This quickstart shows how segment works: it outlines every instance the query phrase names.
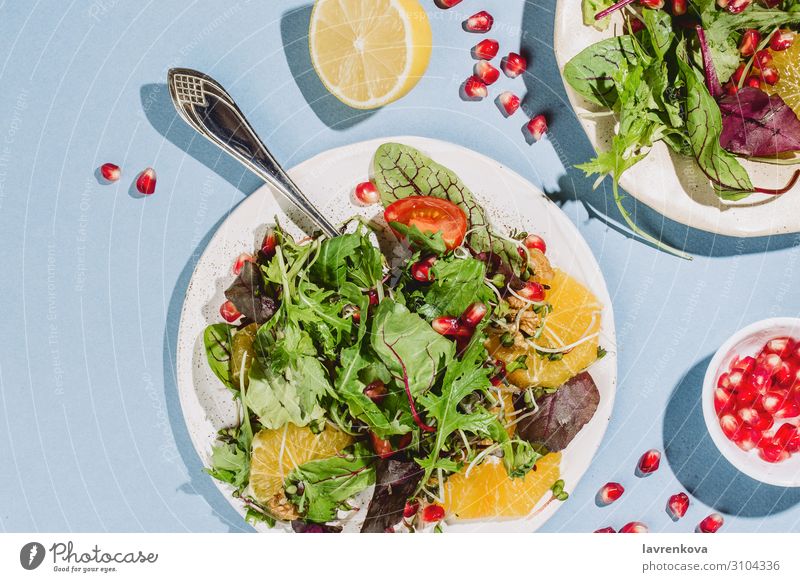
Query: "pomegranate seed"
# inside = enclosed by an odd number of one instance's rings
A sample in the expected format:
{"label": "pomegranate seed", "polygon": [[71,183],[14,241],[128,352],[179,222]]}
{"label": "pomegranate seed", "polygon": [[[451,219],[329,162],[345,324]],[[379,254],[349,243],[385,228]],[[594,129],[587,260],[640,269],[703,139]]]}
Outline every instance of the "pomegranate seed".
{"label": "pomegranate seed", "polygon": [[744,374],[751,373],[754,369],[756,365],[756,361],[754,357],[750,356],[747,356],[742,358],[738,358],[734,360],[731,365],[731,369],[740,371]]}
{"label": "pomegranate seed", "polygon": [[540,114],[532,118],[527,125],[527,130],[535,141],[540,140],[543,135],[547,133],[548,128],[546,119],[544,115]]}
{"label": "pomegranate seed", "polygon": [[762,69],[768,67],[772,64],[772,55],[770,51],[763,49],[755,52],[754,62],[757,67]]}
{"label": "pomegranate seed", "polygon": [[772,374],[770,370],[762,364],[758,364],[749,377],[751,386],[758,391],[762,391],[768,388],[771,382],[771,378]]}
{"label": "pomegranate seed", "polygon": [[800,432],[796,426],[790,423],[783,423],[778,429],[773,437],[775,442],[779,444],[785,449],[790,452],[798,452],[800,449]]}
{"label": "pomegranate seed", "polygon": [[274,231],[270,229],[265,235],[262,241],[260,252],[267,258],[271,258],[275,254],[277,243]]}
{"label": "pomegranate seed", "polygon": [[[794,342],[791,338],[785,337],[778,338],[773,338],[767,342],[764,348],[764,353],[770,354],[774,354],[781,358],[786,358],[791,355],[795,347]],[[764,50],[759,52],[765,52]]]}
{"label": "pomegranate seed", "polygon": [[355,196],[358,202],[364,205],[370,205],[378,203],[380,200],[380,195],[375,185],[371,181],[367,181],[358,184],[355,189]]}
{"label": "pomegranate seed", "polygon": [[754,75],[750,75],[745,82],[745,83],[748,87],[755,88],[760,88],[761,84],[760,78],[758,76]]}
{"label": "pomegranate seed", "polygon": [[741,387],[744,382],[745,377],[743,373],[737,370],[734,370],[728,374],[728,378],[727,379],[729,388],[735,390]]}
{"label": "pomegranate seed", "polygon": [[792,418],[796,417],[800,415],[800,405],[794,400],[788,400],[777,410],[773,414],[774,418]]}
{"label": "pomegranate seed", "polygon": [[744,11],[748,7],[752,4],[753,0],[730,0],[727,5],[727,10],[732,14],[738,14]]}
{"label": "pomegranate seed", "polygon": [[717,387],[723,389],[727,391],[732,391],[733,389],[730,384],[729,373],[722,373],[718,379],[717,383]]}
{"label": "pomegranate seed", "polygon": [[737,85],[739,85],[744,74],[745,69],[746,65],[742,62],[737,68],[731,77],[731,81]]}
{"label": "pomegranate seed", "polygon": [[656,449],[652,449],[645,452],[641,457],[638,463],[638,469],[641,474],[649,474],[655,472],[660,466],[661,453]]}
{"label": "pomegranate seed", "polygon": [[771,442],[762,443],[759,449],[759,457],[763,460],[769,463],[778,463],[790,458],[790,453],[779,443],[773,441]]}
{"label": "pomegranate seed", "polygon": [[714,401],[715,411],[717,412],[718,416],[734,408],[734,404],[735,400],[730,393],[721,388],[716,388],[714,394]]}
{"label": "pomegranate seed", "polygon": [[481,11],[468,18],[465,24],[466,30],[472,32],[487,32],[491,30],[494,20],[491,14],[486,11]]}
{"label": "pomegranate seed", "polygon": [[400,436],[398,440],[398,448],[397,446],[398,451],[408,448],[412,441],[412,433],[407,433]]}
{"label": "pomegranate seed", "polygon": [[528,301],[537,302],[542,302],[545,298],[545,290],[543,286],[537,282],[529,281],[522,288],[516,291],[516,293]]}
{"label": "pomegranate seed", "polygon": [[724,522],[724,518],[720,514],[716,513],[712,513],[701,521],[698,526],[699,530],[704,533],[714,533],[720,529]]}
{"label": "pomegranate seed", "polygon": [[776,85],[781,77],[778,73],[778,69],[774,67],[765,67],[761,69],[761,79],[768,85]]}
{"label": "pomegranate seed", "polygon": [[762,439],[762,433],[754,428],[746,427],[742,427],[732,441],[744,451],[749,451],[755,448],[759,444]]}
{"label": "pomegranate seed", "polygon": [[648,533],[649,529],[644,523],[634,521],[626,524],[620,529],[619,533]]}
{"label": "pomegranate seed", "polygon": [[773,374],[775,382],[780,386],[787,387],[791,386],[797,377],[797,368],[788,362],[782,361],[780,366]]}
{"label": "pomegranate seed", "polygon": [[406,502],[403,512],[403,517],[408,519],[416,515],[419,509],[419,502],[415,500]]}
{"label": "pomegranate seed", "polygon": [[535,234],[530,234],[524,239],[523,243],[525,247],[531,250],[535,249],[541,251],[544,255],[547,249],[546,243],[543,238]]}
{"label": "pomegranate seed", "polygon": [[233,323],[241,317],[241,314],[231,301],[228,300],[223,303],[220,308],[219,312],[223,319],[229,323]]}
{"label": "pomegranate seed", "polygon": [[121,173],[120,167],[112,163],[104,163],[100,168],[100,172],[104,179],[110,182],[114,182],[120,179]]}
{"label": "pomegranate seed", "polygon": [[690,501],[686,493],[682,492],[671,496],[668,501],[668,508],[674,519],[676,520],[684,517],[688,509]]}
{"label": "pomegranate seed", "polygon": [[740,55],[747,57],[753,55],[761,40],[761,36],[758,30],[752,29],[747,29],[743,34],[739,47]]}
{"label": "pomegranate seed", "polygon": [[380,380],[375,380],[366,386],[362,393],[375,403],[380,404],[384,399],[387,394],[387,390],[384,383]]}
{"label": "pomegranate seed", "polygon": [[746,424],[759,431],[767,430],[772,427],[774,421],[771,415],[766,412],[761,412],[752,407],[741,407],[737,413],[738,417]]}
{"label": "pomegranate seed", "polygon": [[395,452],[389,440],[379,438],[375,433],[370,431],[370,437],[373,448],[376,454],[382,459],[387,459],[392,457],[395,453]]}
{"label": "pomegranate seed", "polygon": [[686,14],[688,9],[688,4],[687,0],[672,0],[672,11],[673,15],[678,16],[682,16]]}
{"label": "pomegranate seed", "polygon": [[488,312],[487,306],[484,303],[478,302],[470,304],[460,317],[459,323],[471,328],[475,328],[482,320]]}
{"label": "pomegranate seed", "polygon": [[527,68],[527,60],[518,53],[511,52],[503,59],[502,66],[504,71],[507,76],[511,78],[515,78],[524,73]]}
{"label": "pomegranate seed", "polygon": [[598,497],[603,505],[609,505],[621,497],[624,492],[624,488],[621,484],[614,482],[608,482],[598,491]]}
{"label": "pomegranate seed", "polygon": [[239,275],[243,267],[245,262],[256,262],[252,254],[246,253],[241,253],[237,258],[233,265],[232,270],[233,275]]}
{"label": "pomegranate seed", "polygon": [[642,20],[638,18],[631,18],[627,19],[625,24],[626,34],[635,35],[645,29],[645,26]]}
{"label": "pomegranate seed", "polygon": [[729,4],[730,0],[716,0],[716,2],[717,6],[723,9],[727,8]]}
{"label": "pomegranate seed", "polygon": [[796,36],[794,32],[786,29],[778,29],[772,36],[770,40],[770,48],[774,51],[782,51],[791,47],[794,41]]}
{"label": "pomegranate seed", "polygon": [[437,2],[440,6],[441,7],[445,9],[448,9],[460,3],[463,0],[437,0]]}
{"label": "pomegranate seed", "polygon": [[416,262],[411,266],[410,273],[413,279],[420,282],[429,282],[433,281],[433,274],[430,272],[432,267],[436,261],[436,256],[432,256]]}
{"label": "pomegranate seed", "polygon": [[736,403],[738,407],[744,407],[752,405],[758,398],[759,394],[758,390],[750,384],[741,387],[735,391],[736,399]]}
{"label": "pomegranate seed", "polygon": [[499,43],[493,39],[484,39],[473,47],[473,54],[475,58],[482,60],[491,60],[497,56],[499,49]]}
{"label": "pomegranate seed", "polygon": [[784,391],[770,391],[765,393],[761,399],[761,406],[768,414],[776,414],[778,410],[782,408],[786,402],[788,397],[788,393]]}
{"label": "pomegranate seed", "polygon": [[443,507],[439,505],[432,504],[427,506],[423,509],[422,516],[422,520],[426,522],[437,522],[443,519],[445,515],[445,511]]}
{"label": "pomegranate seed", "polygon": [[357,324],[361,322],[360,308],[356,306],[351,306],[352,310],[351,315],[353,322]]}
{"label": "pomegranate seed", "polygon": [[150,195],[154,193],[156,186],[156,173],[154,169],[149,167],[140,173],[137,179],[136,184],[137,189],[141,194]]}
{"label": "pomegranate seed", "polygon": [[369,300],[369,305],[372,306],[378,305],[379,301],[379,299],[377,291],[373,289],[369,289],[371,290],[367,291],[367,295]]}
{"label": "pomegranate seed", "polygon": [[488,96],[488,90],[486,84],[477,77],[478,76],[472,75],[466,81],[464,87],[464,93],[468,98],[478,100],[482,99]]}
{"label": "pomegranate seed", "polygon": [[740,428],[741,424],[739,419],[735,416],[731,414],[724,414],[720,419],[720,427],[727,438],[733,440]]}
{"label": "pomegranate seed", "polygon": [[504,112],[506,117],[513,115],[519,108],[521,102],[519,97],[509,91],[507,91],[500,94],[497,99],[499,104]]}
{"label": "pomegranate seed", "polygon": [[664,0],[640,0],[640,4],[645,7],[655,10],[659,10],[664,7]]}
{"label": "pomegranate seed", "polygon": [[431,324],[433,329],[438,333],[442,335],[451,335],[456,334],[460,326],[457,318],[445,316],[434,318]]}
{"label": "pomegranate seed", "polygon": [[616,529],[615,531],[612,527],[606,527],[595,530],[593,533],[616,533]]}
{"label": "pomegranate seed", "polygon": [[493,66],[486,60],[481,60],[474,66],[475,75],[488,86],[494,83],[499,79],[500,73],[498,69]]}

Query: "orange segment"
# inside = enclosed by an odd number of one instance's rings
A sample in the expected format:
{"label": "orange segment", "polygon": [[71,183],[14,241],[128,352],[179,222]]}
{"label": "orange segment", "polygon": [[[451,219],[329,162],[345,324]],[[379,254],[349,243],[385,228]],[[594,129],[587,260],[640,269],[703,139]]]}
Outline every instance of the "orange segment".
{"label": "orange segment", "polygon": [[529,515],[539,501],[559,478],[560,453],[550,453],[536,463],[536,470],[528,473],[525,478],[510,479],[500,459],[493,457],[472,468],[468,477],[463,471],[450,477],[444,486],[444,506],[449,517],[461,520],[497,517],[519,518]]}
{"label": "orange segment", "polygon": [[781,96],[790,108],[800,117],[800,37],[798,37],[789,49],[782,51],[772,51],[773,63],[779,74],[779,80],[777,84],[772,87],[772,92]]}
{"label": "orange segment", "polygon": [[[602,306],[594,295],[583,285],[557,268],[545,300],[552,305],[552,311],[545,320],[544,331],[535,344],[547,348],[557,348],[570,345],[588,336],[594,336],[571,349],[558,360],[553,360],[540,354],[532,347],[528,350],[527,369],[520,369],[509,375],[510,382],[521,388],[534,387],[558,387],[596,361],[599,340],[596,334],[600,331]],[[516,345],[506,349],[501,346],[498,337],[491,337],[487,347],[494,356],[509,364],[526,351]]]}
{"label": "orange segment", "polygon": [[333,456],[353,442],[349,435],[333,428],[328,427],[316,436],[308,427],[299,427],[288,423],[285,427],[275,430],[264,429],[257,433],[253,438],[250,480],[250,486],[256,499],[263,503],[267,503],[277,494],[283,491],[283,485],[286,475],[294,468],[309,461]]}

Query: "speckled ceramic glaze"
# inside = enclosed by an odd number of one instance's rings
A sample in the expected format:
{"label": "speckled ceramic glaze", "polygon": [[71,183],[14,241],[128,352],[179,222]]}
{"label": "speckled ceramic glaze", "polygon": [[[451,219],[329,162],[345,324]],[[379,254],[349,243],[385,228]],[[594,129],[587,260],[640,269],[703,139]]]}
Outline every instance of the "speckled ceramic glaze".
{"label": "speckled ceramic glaze", "polygon": [[[297,166],[290,173],[302,190],[336,223],[357,213],[381,219],[381,206],[361,207],[352,204],[353,186],[369,177],[373,154],[381,143],[392,141],[414,146],[459,174],[486,209],[495,226],[506,232],[514,227],[542,234],[548,244],[548,255],[553,263],[587,285],[603,304],[601,344],[608,350],[608,355],[590,369],[602,397],[598,411],[564,452],[561,470],[568,491],[574,487],[588,467],[602,439],[612,410],[616,386],[617,363],[614,324],[610,298],[600,270],[589,248],[575,227],[558,207],[528,182],[499,163],[469,150],[444,142],[414,137],[397,137],[359,143],[323,153]],[[252,252],[275,219],[296,236],[302,236],[308,223],[266,186],[253,193],[236,208],[219,228],[198,263],[188,288],[180,322],[177,357],[178,385],[183,413],[195,448],[206,466],[217,429],[237,423],[237,412],[229,393],[207,366],[201,333],[208,324],[220,321],[217,309],[224,300],[223,291],[232,281],[231,266],[236,256],[243,252]],[[545,509],[526,519],[499,521],[455,522],[446,527],[452,531],[534,531],[564,504],[551,502]],[[216,483],[241,514],[243,509],[224,484]],[[346,529],[357,529],[360,521],[357,516],[347,522]],[[279,526],[272,530],[259,526],[266,531],[285,531]]]}

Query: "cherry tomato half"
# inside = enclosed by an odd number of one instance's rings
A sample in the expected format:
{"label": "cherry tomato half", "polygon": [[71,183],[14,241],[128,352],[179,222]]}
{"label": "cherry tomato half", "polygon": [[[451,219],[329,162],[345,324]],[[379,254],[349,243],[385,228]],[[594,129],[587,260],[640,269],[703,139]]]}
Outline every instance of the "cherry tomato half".
{"label": "cherry tomato half", "polygon": [[387,207],[384,214],[387,223],[398,222],[408,226],[416,226],[422,233],[432,233],[441,232],[443,240],[448,250],[452,250],[462,244],[467,228],[467,219],[465,213],[455,204],[447,200],[430,196],[412,196],[396,201]]}

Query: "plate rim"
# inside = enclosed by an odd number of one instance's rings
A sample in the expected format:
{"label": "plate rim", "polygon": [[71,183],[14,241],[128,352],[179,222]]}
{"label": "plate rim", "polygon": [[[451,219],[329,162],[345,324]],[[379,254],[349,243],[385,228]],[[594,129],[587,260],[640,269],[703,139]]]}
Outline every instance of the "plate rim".
{"label": "plate rim", "polygon": [[[365,148],[388,142],[405,143],[426,152],[426,145],[437,145],[460,151],[471,156],[476,156],[486,163],[493,164],[499,169],[523,183],[534,193],[544,199],[545,203],[576,235],[575,242],[598,276],[603,289],[591,289],[600,292],[607,298],[604,307],[608,314],[601,329],[613,346],[609,352],[612,362],[607,408],[608,414],[599,420],[602,424],[595,442],[589,444],[590,453],[584,467],[578,471],[573,488],[581,481],[591,466],[608,430],[618,387],[618,350],[613,305],[604,274],[590,246],[578,228],[560,207],[556,204],[535,184],[503,163],[475,150],[444,140],[408,134],[367,139],[324,150],[288,169],[287,173],[293,178],[317,164],[321,164],[326,156],[337,157],[350,150]],[[191,277],[185,291],[176,338],[177,342],[175,357],[176,371],[176,384],[182,416],[194,450],[204,468],[207,464],[204,452],[211,444],[198,441],[199,436],[191,427],[188,409],[193,403],[188,401],[190,394],[196,396],[196,385],[190,380],[196,337],[190,342],[181,342],[186,330],[190,306],[189,297],[196,280],[197,273],[204,261],[208,261],[211,251],[223,238],[227,226],[251,199],[265,192],[281,203],[280,196],[267,183],[262,185],[236,203],[216,226],[211,237],[194,265]],[[564,504],[554,504],[543,511],[524,518],[484,520],[463,520],[461,524],[484,524],[520,521],[542,517],[529,532],[539,530]],[[232,498],[230,486],[207,475],[228,504],[244,519],[245,512],[243,506]],[[245,522],[256,531],[262,532],[279,533],[284,530],[277,528],[265,529]],[[187,371],[190,379],[188,388],[184,387]]]}

